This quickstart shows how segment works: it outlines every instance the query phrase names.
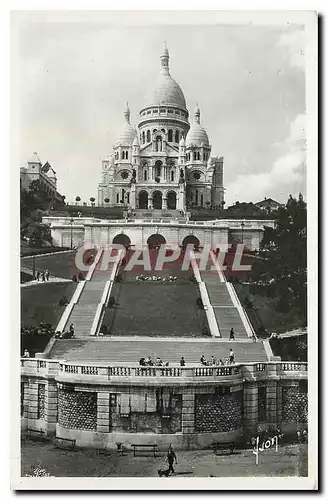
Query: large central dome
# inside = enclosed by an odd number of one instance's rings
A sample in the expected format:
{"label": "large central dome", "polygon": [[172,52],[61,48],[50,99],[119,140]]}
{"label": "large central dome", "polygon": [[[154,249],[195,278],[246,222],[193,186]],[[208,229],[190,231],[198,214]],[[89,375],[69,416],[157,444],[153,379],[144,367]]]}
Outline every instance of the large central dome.
{"label": "large central dome", "polygon": [[160,105],[172,105],[181,107],[186,109],[186,102],[182,90],[175,80],[171,76],[169,70],[169,54],[166,47],[163,54],[161,57],[161,69],[160,74],[153,88],[147,97],[145,103],[145,107]]}

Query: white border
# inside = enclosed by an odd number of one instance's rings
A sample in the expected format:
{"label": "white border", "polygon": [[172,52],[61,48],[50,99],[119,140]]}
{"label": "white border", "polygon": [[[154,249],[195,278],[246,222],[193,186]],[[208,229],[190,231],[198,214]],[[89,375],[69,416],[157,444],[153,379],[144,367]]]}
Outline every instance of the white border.
{"label": "white border", "polygon": [[[142,22],[135,12],[111,12],[112,21],[116,24],[155,22],[159,24],[171,23],[198,24],[202,23],[213,24],[218,22],[240,24],[251,22],[255,24],[280,24],[287,21],[305,24],[308,39],[306,49],[307,127],[308,162],[307,167],[308,235],[309,265],[308,269],[309,281],[309,318],[308,329],[311,340],[309,344],[309,407],[311,411],[309,415],[310,440],[309,445],[309,472],[312,478],[211,478],[195,478],[183,479],[171,478],[169,483],[165,479],[165,490],[194,489],[258,489],[315,489],[317,473],[317,357],[318,349],[317,334],[318,330],[317,311],[317,192],[317,60],[317,28],[314,2],[297,1],[292,4],[286,0],[281,2],[276,1],[273,7],[302,8],[311,9],[313,12],[241,12],[218,12],[192,11],[175,12],[174,19],[169,11],[142,13]],[[19,461],[19,438],[17,431],[19,427],[18,399],[12,396],[11,403],[12,473],[11,486],[20,489],[110,489],[162,489],[162,482],[156,478],[71,478],[41,479],[19,478],[17,474],[20,468]],[[13,249],[19,249],[17,225],[19,200],[17,190],[12,186],[18,186],[18,166],[15,162],[15,154],[12,147],[11,164],[11,229],[10,240]],[[17,292],[19,285],[17,277],[19,266],[19,253],[15,250],[11,255],[10,277],[12,304],[12,332],[19,331],[19,322]],[[17,360],[19,353],[18,336],[11,334],[11,395],[19,395],[19,372]],[[236,1],[228,2],[202,2],[201,8],[236,8]],[[79,9],[87,8],[100,9],[108,7],[109,2],[96,2],[79,1]],[[53,12],[30,12],[25,15],[54,20]],[[250,2],[246,5],[239,2],[237,7],[263,8],[263,2]],[[120,1],[119,8],[124,9],[137,8],[132,2]],[[45,1],[29,2],[29,8],[44,8]],[[53,8],[66,8],[67,2],[59,1],[51,3]],[[181,2],[168,0],[165,8],[180,7]],[[27,8],[23,2],[12,2],[11,8]],[[138,8],[149,8],[151,2],[139,2]],[[99,14],[89,11],[88,22],[92,16],[99,18]],[[189,2],[187,7],[195,9],[195,2]],[[60,19],[61,11],[54,16]],[[8,101],[2,109],[8,109]],[[16,115],[12,109],[12,118]],[[8,123],[3,129],[8,130]],[[81,21],[85,14],[81,13]],[[6,33],[6,26],[2,33]]]}

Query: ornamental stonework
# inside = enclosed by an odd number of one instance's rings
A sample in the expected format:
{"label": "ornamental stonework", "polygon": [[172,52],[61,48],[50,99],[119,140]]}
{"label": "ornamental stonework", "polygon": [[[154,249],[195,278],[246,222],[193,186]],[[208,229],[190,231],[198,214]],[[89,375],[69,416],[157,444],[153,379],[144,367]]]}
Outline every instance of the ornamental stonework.
{"label": "ornamental stonework", "polygon": [[195,432],[228,432],[240,428],[242,425],[242,391],[221,394],[199,394],[195,396]]}
{"label": "ornamental stonework", "polygon": [[96,430],[97,422],[97,393],[74,391],[69,392],[63,390],[59,390],[58,397],[58,421],[60,426],[70,429]]}

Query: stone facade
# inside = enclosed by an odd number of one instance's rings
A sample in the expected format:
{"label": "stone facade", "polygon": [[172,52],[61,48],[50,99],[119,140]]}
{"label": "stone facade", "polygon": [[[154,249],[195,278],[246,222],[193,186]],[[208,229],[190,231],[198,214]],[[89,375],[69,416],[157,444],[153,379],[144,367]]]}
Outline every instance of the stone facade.
{"label": "stone facade", "polygon": [[130,370],[117,369],[110,371],[104,366],[92,371],[78,365],[68,365],[69,370],[62,370],[58,361],[33,359],[22,360],[22,381],[21,410],[22,428],[42,429],[49,435],[76,439],[79,447],[116,448],[116,442],[141,444],[156,443],[165,445],[171,443],[178,448],[189,449],[209,446],[213,440],[226,441],[245,439],[257,432],[259,423],[262,428],[274,429],[279,425],[284,433],[295,432],[307,425],[307,363],[284,363],[274,362],[237,365],[223,370],[197,367],[172,370],[158,376],[155,370],[147,372],[147,376],[133,376]]}
{"label": "stone facade", "polygon": [[130,111],[128,104],[124,113],[124,124],[113,149],[112,155],[102,159],[102,177],[98,187],[98,205],[103,206],[124,206],[133,209],[166,209],[184,211],[188,206],[201,207],[211,206],[220,208],[224,199],[223,174],[223,157],[211,158],[211,147],[207,133],[200,123],[200,111],[197,104],[191,126],[189,122],[189,115],[182,90],[171,76],[169,68],[169,54],[166,48],[160,58],[160,72],[159,77],[146,101],[141,108],[136,129],[130,124]]}

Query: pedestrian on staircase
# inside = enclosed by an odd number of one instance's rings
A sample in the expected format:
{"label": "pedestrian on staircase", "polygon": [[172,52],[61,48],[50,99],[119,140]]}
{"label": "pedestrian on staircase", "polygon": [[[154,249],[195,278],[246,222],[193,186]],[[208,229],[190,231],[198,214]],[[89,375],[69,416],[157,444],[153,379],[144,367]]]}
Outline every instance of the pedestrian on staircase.
{"label": "pedestrian on staircase", "polygon": [[232,327],[230,331],[230,335],[229,340],[235,340],[234,332],[234,328]]}
{"label": "pedestrian on staircase", "polygon": [[70,338],[74,337],[75,332],[73,323],[72,323],[69,328],[70,337],[72,337]]}
{"label": "pedestrian on staircase", "polygon": [[229,356],[229,360],[230,364],[233,364],[234,362],[234,353],[232,349],[230,349]]}

